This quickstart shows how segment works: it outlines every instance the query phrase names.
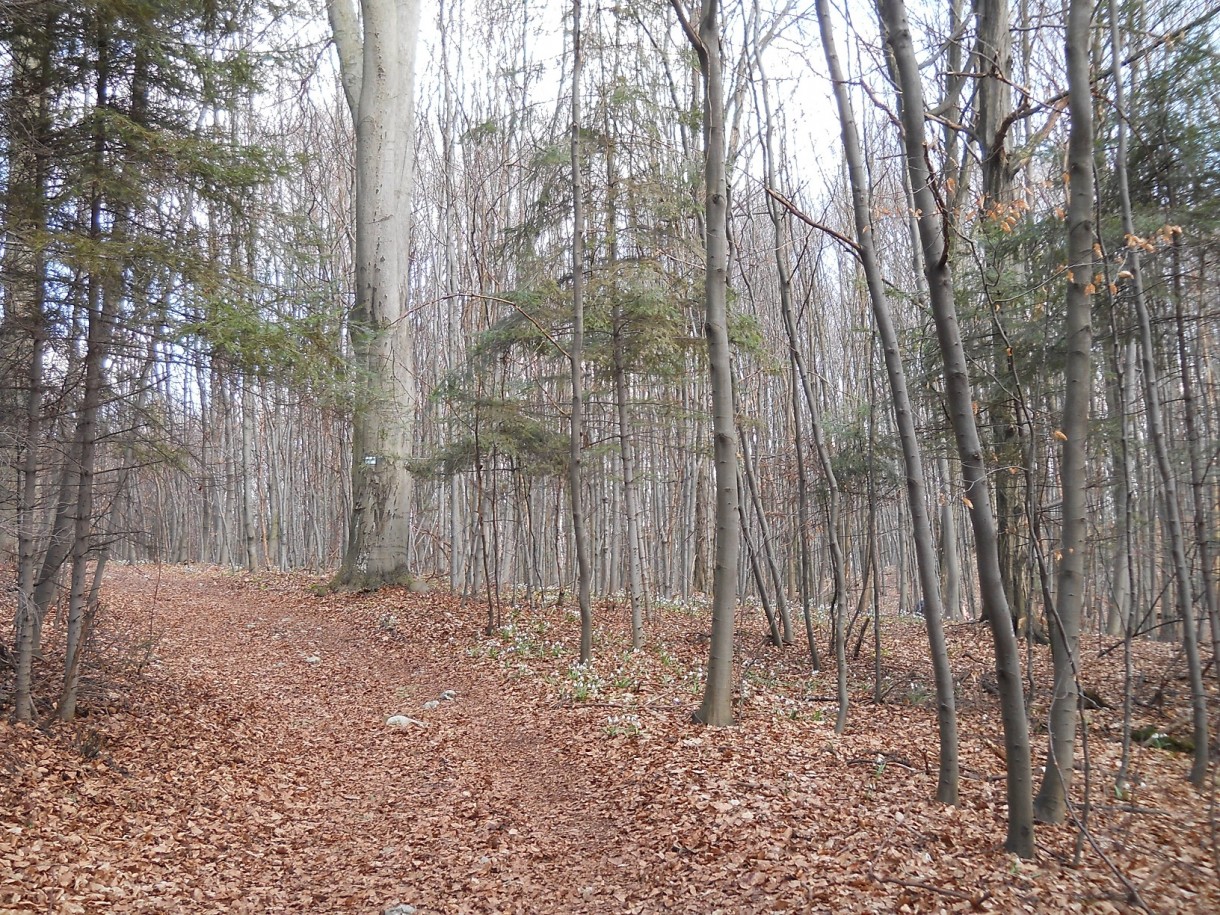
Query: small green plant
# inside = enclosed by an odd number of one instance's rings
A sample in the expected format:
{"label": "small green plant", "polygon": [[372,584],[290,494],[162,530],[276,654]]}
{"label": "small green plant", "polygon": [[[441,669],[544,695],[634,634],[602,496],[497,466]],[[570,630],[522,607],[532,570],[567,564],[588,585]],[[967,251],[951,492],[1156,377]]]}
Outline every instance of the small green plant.
{"label": "small green plant", "polygon": [[377,624],[378,629],[389,634],[396,634],[397,632],[399,621],[395,614],[386,612],[382,614],[378,619]]}
{"label": "small green plant", "polygon": [[604,730],[608,737],[638,737],[641,732],[640,720],[637,715],[629,714],[627,715],[612,715],[607,718],[607,725]]}
{"label": "small green plant", "polygon": [[656,598],[653,603],[654,609],[659,613],[676,613],[685,616],[695,616],[705,609],[706,603],[696,599],[687,601],[668,598]]}
{"label": "small green plant", "polygon": [[746,681],[756,688],[775,688],[779,683],[779,678],[775,675],[763,669],[752,667],[746,672]]}
{"label": "small green plant", "polygon": [[615,676],[611,684],[615,690],[629,692],[634,692],[638,691],[639,685],[639,681],[634,675],[620,670]]}
{"label": "small green plant", "polygon": [[583,702],[599,696],[604,685],[602,678],[598,675],[592,664],[573,663],[570,667],[567,674],[568,684],[568,697],[575,701]]}
{"label": "small green plant", "polygon": [[923,707],[928,704],[930,697],[930,693],[925,685],[917,682],[912,682],[909,687],[906,696],[906,701],[910,706]]}
{"label": "small green plant", "polygon": [[524,624],[514,617],[498,630],[491,644],[500,646],[496,650],[486,649],[487,657],[513,656],[528,659],[561,657],[565,647],[561,641],[547,641],[546,636],[549,632],[549,626],[543,619],[530,624]]}

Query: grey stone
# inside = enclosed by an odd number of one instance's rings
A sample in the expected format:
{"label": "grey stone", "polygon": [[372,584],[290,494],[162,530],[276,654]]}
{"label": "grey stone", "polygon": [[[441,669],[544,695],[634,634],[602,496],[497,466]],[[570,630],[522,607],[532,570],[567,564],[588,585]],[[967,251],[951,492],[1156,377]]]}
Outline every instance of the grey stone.
{"label": "grey stone", "polygon": [[426,710],[431,710],[435,709],[439,707],[440,703],[439,701],[434,699],[435,700],[430,700],[424,703],[423,708]]}
{"label": "grey stone", "polygon": [[455,690],[447,689],[439,696],[441,700],[450,702],[456,700],[457,694]]}
{"label": "grey stone", "polygon": [[413,726],[425,727],[425,722],[406,716],[400,715],[396,715],[386,719],[386,726],[400,730],[407,729]]}
{"label": "grey stone", "polygon": [[414,915],[416,908],[408,904],[397,904],[384,909],[384,915]]}

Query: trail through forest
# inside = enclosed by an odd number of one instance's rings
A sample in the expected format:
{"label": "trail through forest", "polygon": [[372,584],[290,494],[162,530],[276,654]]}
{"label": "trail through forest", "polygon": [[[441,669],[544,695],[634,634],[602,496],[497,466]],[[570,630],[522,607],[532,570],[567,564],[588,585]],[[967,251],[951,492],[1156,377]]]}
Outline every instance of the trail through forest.
{"label": "trail through forest", "polygon": [[[980,673],[988,669],[979,627],[959,627],[955,669],[964,690],[982,693],[975,710],[966,702],[963,803],[952,810],[931,803],[935,769],[932,711],[907,701],[857,707],[847,735],[837,739],[817,708],[821,696],[788,691],[801,652],[755,648],[757,632],[742,630],[741,727],[709,731],[689,723],[706,621],[699,615],[667,610],[642,655],[616,652],[627,627],[606,634],[592,672],[570,668],[575,627],[560,607],[509,617],[495,639],[481,636],[487,609],[443,594],[314,595],[302,576],[249,576],[142,566],[117,571],[95,649],[102,666],[87,682],[81,720],[54,733],[4,724],[0,744],[0,912],[380,912],[399,904],[421,912],[1130,911],[1123,887],[1092,848],[1071,868],[1075,830],[1042,828],[1040,860],[1029,864],[1004,854],[998,728]],[[1183,756],[1138,747],[1141,796],[1116,805],[1109,784],[1095,789],[1094,838],[1154,911],[1212,911],[1219,900],[1206,800],[1185,785]],[[906,634],[884,653],[896,681],[917,641]],[[1113,747],[1100,735],[1094,738],[1094,781],[1109,779]],[[418,721],[396,730],[385,721],[397,713]]]}

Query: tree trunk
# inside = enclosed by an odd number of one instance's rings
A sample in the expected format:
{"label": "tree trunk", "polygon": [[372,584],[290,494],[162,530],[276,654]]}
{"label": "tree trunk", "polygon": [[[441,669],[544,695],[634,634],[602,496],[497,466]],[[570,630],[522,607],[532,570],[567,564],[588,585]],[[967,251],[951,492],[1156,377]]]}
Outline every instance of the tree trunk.
{"label": "tree trunk", "polygon": [[745,475],[744,481],[759,527],[759,536],[761,543],[761,549],[775,593],[775,605],[780,624],[779,637],[775,642],[776,646],[791,644],[793,640],[790,614],[784,592],[784,583],[775,557],[770,527],[758,491],[748,443],[749,435],[742,435],[740,439],[741,451],[741,462]]}
{"label": "tree trunk", "polygon": [[240,405],[241,417],[241,465],[242,471],[240,507],[244,562],[247,571],[254,572],[259,568],[254,488],[257,480],[257,470],[254,459],[254,399],[250,389],[250,382],[247,378],[242,380]]}
{"label": "tree trunk", "polygon": [[958,447],[974,533],[983,609],[993,635],[1005,741],[1007,769],[1008,832],[1004,847],[1022,857],[1031,859],[1035,855],[1029,739],[1018,652],[1000,571],[995,522],[991,508],[986,470],[973,410],[974,401],[956,313],[953,282],[949,264],[949,238],[941,222],[945,217],[936,199],[927,158],[924,127],[925,113],[921,78],[903,0],[879,0],[880,14],[897,75],[906,164],[916,204],[924,269],[944,367],[946,398]]}
{"label": "tree trunk", "polygon": [[1092,0],[1069,0],[1066,45],[1070,122],[1068,153],[1068,266],[1064,339],[1066,344],[1064,407],[1059,432],[1062,443],[1059,471],[1062,494],[1062,519],[1053,619],[1048,621],[1054,669],[1054,691],[1050,713],[1047,763],[1035,804],[1035,815],[1044,822],[1059,823],[1065,819],[1072,782],[1079,693],[1079,640],[1084,589],[1086,518],[1086,463],[1091,392],[1092,348],[1091,301],[1093,290],[1093,134],[1089,47]]}
{"label": "tree trunk", "polygon": [[[633,432],[630,420],[628,379],[624,338],[625,322],[620,303],[616,297],[612,313],[612,351],[620,465],[622,473],[623,508],[626,515],[626,555],[628,566],[627,586],[631,615],[632,643],[634,649],[642,648],[644,643],[643,617],[644,613],[643,556],[639,525],[639,502],[635,477],[636,467]],[[604,127],[607,188],[607,252],[612,269],[618,262],[617,229],[618,214],[617,205],[618,177],[608,109]]]}
{"label": "tree trunk", "polygon": [[733,409],[732,365],[727,322],[727,189],[725,171],[725,110],[718,0],[703,0],[697,28],[691,24],[680,0],[670,0],[699,59],[704,85],[705,270],[705,334],[707,339],[711,389],[716,490],[712,622],[707,681],[696,720],[708,725],[721,726],[733,724],[732,675],[735,606],[738,598],[738,568],[740,553],[740,530],[736,430]]}
{"label": "tree trunk", "polygon": [[955,805],[958,797],[958,748],[953,678],[943,634],[941,599],[932,526],[927,507],[923,463],[898,340],[876,250],[871,201],[854,113],[835,45],[828,0],[817,0],[816,6],[821,36],[839,114],[849,177],[858,244],[875,321],[881,342],[904,461],[908,507],[911,514],[921,590],[936,687],[940,754],[937,800]]}
{"label": "tree trunk", "polygon": [[1114,494],[1116,530],[1111,572],[1112,576],[1111,597],[1107,614],[1106,633],[1112,637],[1122,636],[1129,631],[1133,595],[1131,585],[1133,578],[1131,523],[1133,510],[1131,490],[1134,474],[1131,466],[1129,418],[1134,414],[1136,398],[1134,379],[1137,369],[1138,350],[1135,344],[1120,344],[1112,316],[1111,330],[1115,341],[1113,360],[1116,383],[1108,393],[1110,413],[1119,419],[1118,448],[1113,459],[1115,466]]}
{"label": "tree trunk", "polygon": [[1206,778],[1209,758],[1209,733],[1205,690],[1197,641],[1190,566],[1187,559],[1181,509],[1175,476],[1164,427],[1151,319],[1145,295],[1139,245],[1134,226],[1127,170],[1127,136],[1125,92],[1116,35],[1111,35],[1112,49],[1115,53],[1115,104],[1118,111],[1115,177],[1119,192],[1123,228],[1129,243],[1126,253],[1131,293],[1139,324],[1148,434],[1153,446],[1157,471],[1163,487],[1166,526],[1177,589],[1177,601],[1192,697],[1194,756],[1189,776],[1192,783],[1200,787]]}
{"label": "tree trunk", "polygon": [[951,464],[948,458],[943,455],[938,458],[943,489],[940,507],[941,521],[940,556],[945,588],[944,594],[945,612],[948,619],[958,622],[963,617],[961,603],[961,565],[958,553],[958,539],[956,527],[956,505],[953,495],[954,490]]}
{"label": "tree trunk", "polygon": [[801,402],[801,387],[799,383],[799,369],[795,349],[790,354],[790,365],[794,438],[798,479],[798,532],[800,579],[800,593],[803,617],[812,673],[819,673],[821,666],[813,623],[811,550],[809,540],[808,476],[805,461],[806,452],[800,406]]}
{"label": "tree trunk", "polygon": [[18,339],[28,338],[29,351],[26,366],[26,389],[21,419],[23,427],[18,451],[19,485],[16,494],[17,581],[15,715],[18,721],[30,721],[34,712],[32,697],[33,665],[42,617],[34,598],[36,515],[41,455],[43,376],[47,337],[46,305],[46,260],[42,238],[46,228],[47,156],[50,149],[48,103],[52,67],[48,40],[55,24],[52,12],[41,26],[42,42],[13,40],[11,54],[11,88],[14,104],[9,113],[8,178],[5,201],[4,322]]}
{"label": "tree trunk", "polygon": [[1211,538],[1208,529],[1206,478],[1206,459],[1198,428],[1196,396],[1191,375],[1192,360],[1187,341],[1186,320],[1183,304],[1180,236],[1175,235],[1173,242],[1173,294],[1179,363],[1183,401],[1183,420],[1186,434],[1194,508],[1193,515],[1194,536],[1200,569],[1204,604],[1211,633],[1213,658],[1217,668],[1212,673],[1220,678],[1220,612],[1212,566]]}
{"label": "tree trunk", "polygon": [[419,0],[362,0],[359,21],[351,0],[328,0],[328,10],[339,58],[341,79],[355,127],[356,163],[356,294],[349,321],[357,394],[352,433],[352,507],[345,554],[334,585],[361,590],[408,580],[407,557],[412,486],[407,464],[411,451],[416,387],[407,316],[411,191],[413,179],[414,63],[419,11]]}
{"label": "tree trunk", "polygon": [[580,621],[580,661],[587,664],[592,657],[591,565],[583,499],[582,451],[584,430],[583,357],[584,316],[583,305],[584,273],[584,208],[580,153],[580,98],[579,89],[581,74],[581,0],[573,0],[573,57],[570,142],[571,164],[571,186],[573,198],[572,277],[573,332],[569,350],[571,389],[569,487],[577,570],[577,586]]}

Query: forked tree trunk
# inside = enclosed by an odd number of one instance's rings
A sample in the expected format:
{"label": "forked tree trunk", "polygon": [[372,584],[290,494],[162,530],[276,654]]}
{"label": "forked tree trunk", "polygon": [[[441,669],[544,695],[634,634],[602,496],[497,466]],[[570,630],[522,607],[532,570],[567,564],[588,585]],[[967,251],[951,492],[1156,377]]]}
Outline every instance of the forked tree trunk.
{"label": "forked tree trunk", "polygon": [[973,409],[974,401],[957,317],[944,216],[935,195],[927,157],[924,123],[926,113],[919,66],[910,32],[904,0],[878,0],[884,33],[892,53],[897,77],[906,166],[918,213],[918,228],[931,305],[944,367],[946,398],[958,448],[974,534],[983,611],[993,634],[1007,765],[1008,830],[1004,847],[1026,859],[1035,855],[1029,739],[1018,650],[1000,572],[995,520],[991,507],[988,480]]}
{"label": "forked tree trunk", "polygon": [[339,59],[341,80],[355,127],[356,163],[356,293],[349,321],[357,395],[352,432],[352,507],[345,553],[334,585],[347,588],[373,588],[410,579],[407,563],[412,485],[407,463],[410,456],[416,395],[407,308],[411,197],[413,177],[414,63],[419,11],[419,0],[361,0],[361,17],[357,16],[352,0],[328,0],[328,10]]}
{"label": "forked tree trunk", "polygon": [[1093,203],[1094,199],[1092,97],[1090,78],[1090,23],[1093,6],[1091,0],[1070,0],[1067,23],[1066,50],[1069,102],[1071,118],[1068,147],[1068,263],[1065,328],[1066,355],[1064,407],[1059,431],[1061,440],[1060,475],[1062,495],[1062,519],[1053,619],[1048,620],[1054,672],[1054,690],[1050,713],[1047,763],[1035,803],[1035,815],[1044,822],[1059,823],[1065,820],[1072,782],[1079,693],[1079,640],[1084,589],[1086,516],[1086,466],[1092,362],[1091,298],[1093,293]]}
{"label": "forked tree trunk", "polygon": [[926,500],[924,468],[897,335],[875,247],[875,234],[872,222],[872,205],[854,113],[835,45],[828,0],[817,0],[816,7],[823,46],[839,114],[850,185],[859,251],[877,329],[880,337],[904,461],[908,507],[912,518],[917,563],[936,688],[940,755],[937,800],[954,805],[958,798],[958,750],[953,676],[944,639],[936,549]]}

